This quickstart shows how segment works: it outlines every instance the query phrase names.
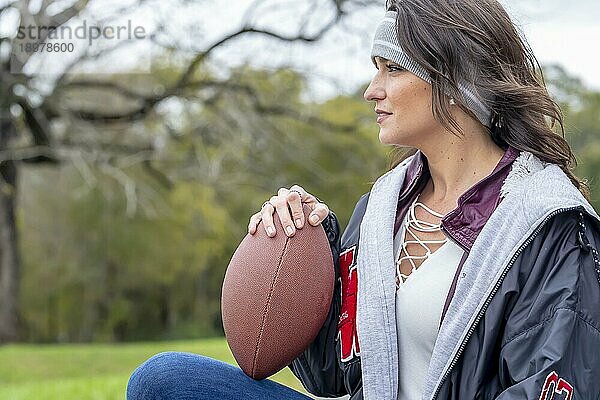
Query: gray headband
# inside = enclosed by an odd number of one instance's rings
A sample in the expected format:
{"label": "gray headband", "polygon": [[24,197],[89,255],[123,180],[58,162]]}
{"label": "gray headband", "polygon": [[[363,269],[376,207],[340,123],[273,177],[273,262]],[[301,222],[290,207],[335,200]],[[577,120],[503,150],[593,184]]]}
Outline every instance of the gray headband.
{"label": "gray headband", "polygon": [[[431,79],[427,71],[422,66],[418,64],[404,52],[400,46],[397,36],[396,29],[396,17],[397,13],[394,11],[388,11],[375,32],[371,54],[372,60],[377,56],[393,61],[427,82],[431,84]],[[459,90],[462,96],[462,103],[470,110],[471,110],[481,123],[487,127],[491,127],[491,111],[481,100],[485,98],[475,85],[461,80],[459,83]]]}

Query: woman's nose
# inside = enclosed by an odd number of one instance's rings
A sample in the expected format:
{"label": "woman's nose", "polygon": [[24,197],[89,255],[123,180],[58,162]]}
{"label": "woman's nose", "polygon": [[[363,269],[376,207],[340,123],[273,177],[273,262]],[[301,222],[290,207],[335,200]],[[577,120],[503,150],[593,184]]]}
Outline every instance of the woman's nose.
{"label": "woman's nose", "polygon": [[379,83],[375,76],[364,92],[363,96],[366,101],[380,100],[385,98],[385,92]]}

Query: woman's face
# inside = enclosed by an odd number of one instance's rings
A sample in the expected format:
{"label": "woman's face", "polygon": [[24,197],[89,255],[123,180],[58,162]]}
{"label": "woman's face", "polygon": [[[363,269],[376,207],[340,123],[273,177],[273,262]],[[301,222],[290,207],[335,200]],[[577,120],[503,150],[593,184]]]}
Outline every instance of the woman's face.
{"label": "woman's face", "polygon": [[431,99],[432,91],[431,85],[392,61],[379,57],[375,57],[377,72],[371,81],[364,94],[364,98],[368,101],[375,101],[375,108],[377,115],[377,122],[380,127],[379,139],[382,144],[392,144],[422,148],[421,144],[433,139],[433,136],[439,133],[442,126],[433,116]]}

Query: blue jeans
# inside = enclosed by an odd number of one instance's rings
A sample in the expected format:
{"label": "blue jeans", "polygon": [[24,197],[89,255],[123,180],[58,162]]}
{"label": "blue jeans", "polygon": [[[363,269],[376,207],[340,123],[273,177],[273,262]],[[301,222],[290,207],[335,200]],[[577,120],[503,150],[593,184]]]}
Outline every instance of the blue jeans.
{"label": "blue jeans", "polygon": [[307,396],[283,385],[267,379],[258,381],[249,377],[238,367],[207,357],[195,354],[176,352],[165,352],[153,356],[138,367],[131,376],[127,388],[127,400],[191,400],[210,399],[231,400],[235,399],[262,400],[311,400]]}

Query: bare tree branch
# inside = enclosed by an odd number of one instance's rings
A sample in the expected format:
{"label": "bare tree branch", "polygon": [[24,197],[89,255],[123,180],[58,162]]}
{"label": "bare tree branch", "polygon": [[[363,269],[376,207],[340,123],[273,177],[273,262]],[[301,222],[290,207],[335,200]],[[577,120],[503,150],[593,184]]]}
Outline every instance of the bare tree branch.
{"label": "bare tree branch", "polygon": [[94,187],[98,181],[95,177],[91,169],[86,161],[82,156],[81,153],[76,153],[72,158],[73,164],[78,171],[81,176],[89,187]]}
{"label": "bare tree branch", "polygon": [[52,159],[56,159],[60,158],[57,155],[62,151],[59,149],[53,148],[46,146],[32,146],[33,147],[7,149],[5,150],[0,150],[0,162],[9,161],[7,160],[18,161],[24,161],[30,159],[34,159],[40,157],[47,157]]}
{"label": "bare tree branch", "polygon": [[[22,1],[18,2],[21,19],[20,25],[29,29],[29,27],[35,28],[35,37],[27,37],[23,40],[29,43],[38,44],[45,42],[51,31],[65,24],[74,17],[79,15],[86,7],[88,0],[78,0],[76,3],[57,14],[52,16],[47,15],[45,12],[41,12],[34,16],[30,13],[28,3],[30,2]],[[24,53],[20,52],[21,57],[17,60],[21,63],[20,69],[25,65],[30,58],[35,52]]]}
{"label": "bare tree branch", "polygon": [[88,141],[78,141],[66,140],[59,143],[60,147],[66,148],[81,149],[88,152],[102,152],[107,154],[111,154],[119,156],[126,156],[139,153],[140,152],[147,152],[148,155],[152,152],[153,148],[150,144],[142,145],[137,145],[120,144],[112,142],[108,142],[96,141],[92,143]]}
{"label": "bare tree branch", "polygon": [[131,218],[135,215],[138,203],[136,187],[137,185],[135,181],[120,169],[113,166],[107,163],[103,163],[100,167],[107,175],[111,176],[120,183],[123,187],[126,197],[126,215]]}
{"label": "bare tree branch", "polygon": [[147,116],[151,111],[156,101],[145,101],[142,106],[129,111],[108,113],[100,112],[96,112],[88,110],[70,110],[68,113],[72,116],[85,121],[99,123],[116,123],[131,122],[139,120]]}
{"label": "bare tree branch", "polygon": [[[63,70],[61,75],[55,80],[55,87],[60,87],[70,72],[83,61],[97,60],[102,57],[104,57],[121,48],[136,41],[135,39],[130,39],[126,40],[122,40],[118,42],[113,46],[96,53],[89,53],[89,48],[78,57],[74,58]],[[134,10],[147,1],[148,0],[138,0],[135,5],[129,5],[121,8],[115,12],[109,17],[99,20],[99,24],[105,24],[115,20]],[[152,32],[148,35],[152,36]]]}
{"label": "bare tree branch", "polygon": [[74,68],[78,66],[84,61],[96,60],[106,56],[115,51],[128,44],[135,42],[135,39],[130,39],[124,40],[118,42],[113,46],[107,49],[103,49],[103,50],[97,53],[89,53],[87,50],[78,57],[74,58],[63,70],[59,78],[55,82],[55,87],[60,87],[66,79],[68,75]]}
{"label": "bare tree branch", "polygon": [[143,163],[145,161],[149,161],[153,160],[156,156],[155,150],[141,150],[137,152],[123,157],[116,161],[116,165],[120,168],[127,168],[137,164]]}
{"label": "bare tree branch", "polygon": [[[353,131],[355,127],[351,125],[335,124],[314,116],[302,116],[294,110],[282,106],[266,105],[261,103],[256,92],[251,86],[230,81],[198,80],[188,84],[186,89],[177,88],[173,88],[158,96],[146,97],[140,96],[138,99],[144,103],[141,106],[124,112],[104,113],[87,111],[88,110],[76,110],[72,111],[75,115],[87,121],[99,123],[133,121],[145,117],[155,104],[170,96],[182,95],[185,90],[196,89],[216,88],[243,93],[251,99],[254,105],[255,111],[269,115],[277,115],[290,117],[299,120],[304,120],[308,123],[318,125],[330,130],[343,131]],[[134,94],[127,88],[114,84],[109,87],[132,96]],[[94,87],[94,82],[86,81],[78,81],[71,83],[74,87],[78,86],[80,82],[85,86]],[[211,103],[208,100],[206,104]]]}
{"label": "bare tree branch", "polygon": [[333,19],[313,35],[309,36],[301,34],[293,36],[288,36],[267,30],[260,29],[248,26],[242,27],[241,29],[226,36],[211,45],[205,50],[196,56],[182,75],[176,86],[181,87],[187,83],[200,63],[213,51],[220,46],[240,36],[250,33],[260,34],[278,39],[284,41],[291,42],[295,42],[299,41],[304,42],[314,42],[318,40],[335,25],[342,15],[341,10]]}
{"label": "bare tree branch", "polygon": [[87,88],[109,90],[116,92],[118,95],[135,100],[146,99],[153,97],[146,94],[141,93],[126,87],[113,81],[79,80],[75,81],[70,81],[63,84],[56,89],[63,91],[73,88]]}
{"label": "bare tree branch", "polygon": [[[86,7],[89,1],[87,0],[78,0],[70,7],[55,15],[51,16],[48,20],[44,21],[46,26],[60,26],[66,23],[74,17],[79,15]],[[44,9],[44,15],[48,15],[45,12],[46,10]]]}
{"label": "bare tree branch", "polygon": [[67,88],[80,86],[112,89],[123,95],[137,100],[143,103],[139,106],[129,110],[114,112],[103,112],[84,110],[71,110],[71,114],[87,121],[100,123],[115,122],[126,122],[138,120],[146,116],[155,104],[169,97],[184,95],[184,92],[194,89],[197,90],[208,88],[227,88],[232,90],[243,91],[249,94],[254,94],[253,89],[249,86],[227,81],[218,81],[205,79],[191,82],[183,88],[175,86],[166,90],[161,94],[153,96],[145,96],[135,92],[130,89],[118,84],[114,83],[107,85],[103,82],[81,80],[68,83],[62,86]]}
{"label": "bare tree branch", "polygon": [[[137,154],[134,164],[132,157],[125,165],[128,166],[148,160],[152,161],[156,158],[154,152],[150,146],[137,146],[122,145],[110,143],[97,143],[81,142],[77,143],[69,142],[62,142],[60,143],[55,143],[51,146],[30,146],[11,148],[0,150],[0,163],[7,160],[18,161],[28,163],[37,158],[44,157],[54,160],[58,162],[62,161],[71,160],[75,157],[82,157],[90,162],[96,161],[100,158],[108,159],[117,156],[129,156]],[[141,158],[140,154],[147,155]]]}
{"label": "bare tree branch", "polygon": [[143,160],[142,164],[147,174],[152,177],[164,187],[169,190],[174,187],[174,183],[161,171],[153,166],[151,160]]}
{"label": "bare tree branch", "polygon": [[18,103],[24,111],[25,119],[27,125],[31,132],[35,145],[44,146],[50,146],[50,135],[47,130],[48,122],[43,112],[38,108],[32,108],[25,99],[20,99]]}

